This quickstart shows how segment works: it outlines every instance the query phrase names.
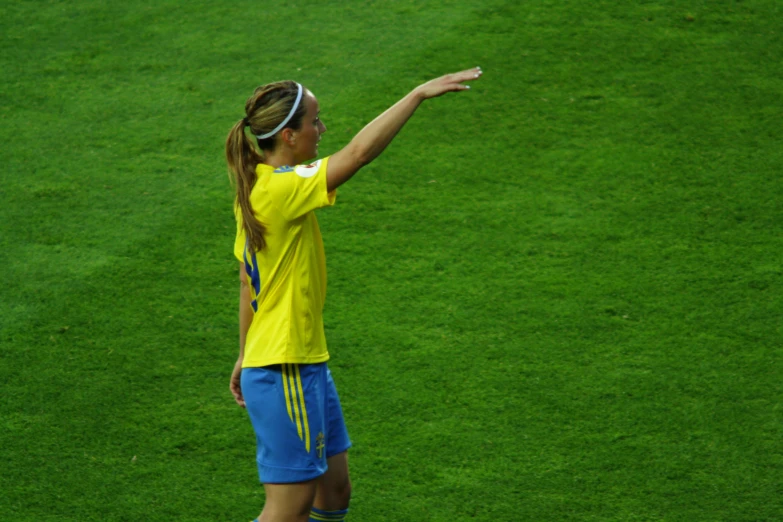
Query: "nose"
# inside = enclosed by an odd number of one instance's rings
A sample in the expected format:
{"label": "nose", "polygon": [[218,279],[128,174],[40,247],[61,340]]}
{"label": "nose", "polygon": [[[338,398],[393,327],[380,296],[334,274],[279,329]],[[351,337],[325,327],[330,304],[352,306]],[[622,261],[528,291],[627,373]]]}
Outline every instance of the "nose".
{"label": "nose", "polygon": [[327,128],[323,122],[321,121],[319,121],[320,128],[320,132],[321,134],[325,132],[326,132]]}

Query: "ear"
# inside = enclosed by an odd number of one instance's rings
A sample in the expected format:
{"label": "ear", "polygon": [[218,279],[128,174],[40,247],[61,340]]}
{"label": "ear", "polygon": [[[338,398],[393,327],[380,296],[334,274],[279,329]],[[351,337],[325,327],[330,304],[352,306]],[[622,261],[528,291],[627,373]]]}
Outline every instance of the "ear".
{"label": "ear", "polygon": [[289,147],[294,147],[296,140],[296,135],[295,131],[289,128],[286,128],[281,131],[280,135],[282,139]]}

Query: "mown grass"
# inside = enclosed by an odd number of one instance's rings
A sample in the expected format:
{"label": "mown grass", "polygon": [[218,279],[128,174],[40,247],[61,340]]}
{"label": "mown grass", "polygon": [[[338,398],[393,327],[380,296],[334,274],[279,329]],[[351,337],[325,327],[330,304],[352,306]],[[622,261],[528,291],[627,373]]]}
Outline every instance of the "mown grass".
{"label": "mown grass", "polygon": [[330,273],[326,318],[333,366],[354,443],[352,520],[774,520],[783,518],[781,437],[782,185],[779,6],[774,2],[543,2],[527,5],[497,0],[486,2],[306,2],[288,6],[194,2],[22,2],[0,6],[2,37],[0,233],[0,377],[2,384],[0,447],[0,520],[250,520],[262,506],[250,425],[227,393],[227,377],[236,353],[236,287],[231,200],[222,154],[223,140],[255,84],[295,77],[318,95],[328,129],[320,150],[337,151],[360,127],[419,82],[448,71],[480,64],[486,73],[470,92],[425,104],[387,152],[341,190],[337,207],[319,213]]}

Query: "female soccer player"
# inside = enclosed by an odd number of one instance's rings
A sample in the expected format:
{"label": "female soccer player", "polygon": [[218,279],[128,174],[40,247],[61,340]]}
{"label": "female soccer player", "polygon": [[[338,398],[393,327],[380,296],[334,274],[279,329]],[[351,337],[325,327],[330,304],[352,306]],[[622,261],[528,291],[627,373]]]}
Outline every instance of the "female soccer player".
{"label": "female soccer player", "polygon": [[440,77],[420,85],[361,130],[346,147],[331,156],[310,164],[305,163],[318,156],[318,141],[327,128],[319,118],[319,103],[310,91],[292,80],[259,86],[245,104],[246,116],[231,129],[226,142],[226,156],[236,189],[235,213],[238,224],[234,252],[240,263],[239,356],[230,378],[230,389],[238,405],[247,408],[257,439],[257,464],[267,499],[258,522],[343,521],[348,511],[351,490],[347,458],[350,443],[336,390],[326,363],[328,356],[322,319],[326,282],[324,249],[314,210],[335,204],[335,191],[362,167],[377,158],[424,100],[450,92],[470,89],[462,83],[481,77],[480,67]]}

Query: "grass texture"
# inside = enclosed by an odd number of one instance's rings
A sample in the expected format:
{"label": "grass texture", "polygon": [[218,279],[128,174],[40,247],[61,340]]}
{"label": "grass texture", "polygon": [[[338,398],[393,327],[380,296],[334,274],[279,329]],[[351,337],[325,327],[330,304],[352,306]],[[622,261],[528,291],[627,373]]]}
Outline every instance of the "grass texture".
{"label": "grass texture", "polygon": [[228,378],[236,353],[236,263],[231,254],[234,229],[223,142],[256,84],[295,78],[318,95],[327,127],[320,150],[336,152],[367,122],[423,80],[480,64],[486,73],[471,91],[428,101],[380,158],[340,190],[336,207],[318,212],[328,258],[327,333],[335,375],[352,437],[353,521],[783,521],[783,181],[781,5],[774,0],[609,2],[413,1],[226,2],[25,0],[0,4],[0,127],[2,174],[0,186],[0,521],[246,521],[256,516],[264,500],[256,476],[252,428],[227,391]]}

